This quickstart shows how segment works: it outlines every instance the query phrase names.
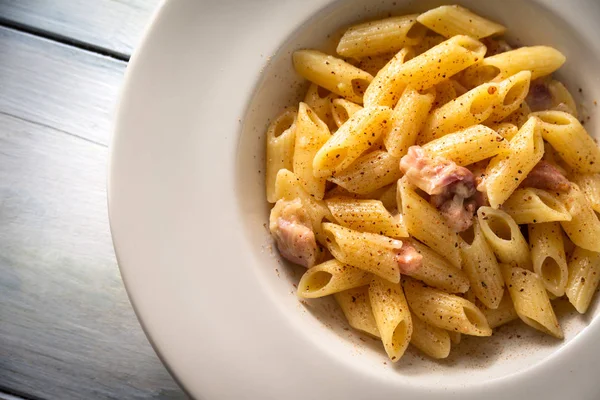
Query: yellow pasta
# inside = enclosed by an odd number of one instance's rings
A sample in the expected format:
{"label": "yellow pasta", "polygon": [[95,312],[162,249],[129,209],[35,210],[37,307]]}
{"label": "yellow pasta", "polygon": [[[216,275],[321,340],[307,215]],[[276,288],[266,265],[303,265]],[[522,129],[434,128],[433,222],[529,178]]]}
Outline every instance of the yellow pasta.
{"label": "yellow pasta", "polygon": [[274,203],[278,200],[275,194],[275,185],[278,172],[282,169],[293,170],[293,159],[296,129],[295,121],[296,122],[297,111],[289,108],[277,117],[270,125],[267,131],[266,138],[267,142],[266,147],[266,195],[268,203]]}
{"label": "yellow pasta", "polygon": [[430,88],[482,59],[486,50],[485,46],[477,40],[462,35],[458,35],[449,39],[419,55],[405,62],[400,63],[391,61],[392,65],[386,67],[380,72],[367,89],[364,95],[365,105],[381,105],[392,107],[396,104],[406,86],[411,86],[420,91]]}
{"label": "yellow pasta", "polygon": [[501,301],[504,293],[504,282],[496,258],[481,229],[480,225],[477,221],[471,229],[462,235],[465,240],[462,244],[461,248],[463,263],[463,268],[471,284],[470,286],[471,290],[482,303],[487,307],[493,309],[497,308]]}
{"label": "yellow pasta", "polygon": [[592,207],[596,212],[600,212],[600,174],[575,174],[572,178],[573,182],[578,185]]}
{"label": "yellow pasta", "polygon": [[315,50],[299,50],[294,52],[293,57],[293,62],[296,72],[306,79],[328,90],[356,103],[362,103],[364,92],[373,78],[370,74],[357,68],[346,62],[340,59]]}
{"label": "yellow pasta", "polygon": [[343,35],[339,42],[336,51],[340,56],[347,57],[360,58],[392,52],[396,52],[407,46],[411,46],[419,43],[424,35],[426,30],[417,23],[417,14],[388,18],[364,23],[350,27]]}
{"label": "yellow pasta", "polygon": [[600,281],[600,253],[587,250],[577,247],[573,253],[568,264],[569,277],[565,292],[569,300],[580,314],[586,312],[597,289]]}
{"label": "yellow pasta", "polygon": [[458,268],[461,268],[461,259],[458,235],[448,225],[445,219],[435,208],[416,193],[413,186],[403,178],[398,183],[398,200],[402,210],[406,227],[410,235],[428,246],[447,259],[453,265]]}
{"label": "yellow pasta", "polygon": [[336,99],[332,101],[332,109],[331,107],[332,118],[335,124],[338,128],[350,119],[356,112],[360,111],[363,107],[357,104],[352,102],[345,99]]}
{"label": "yellow pasta", "polygon": [[400,240],[390,238],[382,235],[352,230],[333,223],[323,223],[322,229],[326,237],[326,246],[333,256],[342,263],[348,264],[372,273],[392,282],[399,282],[400,278],[400,271],[397,257],[403,244]]}
{"label": "yellow pasta", "polygon": [[303,275],[298,285],[298,296],[302,298],[316,298],[326,296],[335,293],[369,284],[372,279],[372,274],[363,270],[340,262],[334,259],[312,267],[308,269]]}
{"label": "yellow pasta", "polygon": [[407,231],[403,224],[402,216],[398,214],[394,216],[386,209],[381,201],[375,200],[367,200],[353,199],[345,197],[336,197],[325,200],[334,219],[338,224],[347,228],[363,232],[375,233],[394,238],[399,238],[408,237]]}
{"label": "yellow pasta", "polygon": [[483,305],[481,309],[487,320],[489,325],[492,329],[518,319],[519,317],[515,309],[511,298],[508,292],[504,294],[500,303],[496,309],[491,309],[484,306]]}
{"label": "yellow pasta", "polygon": [[517,267],[511,267],[510,265],[502,264],[501,269],[516,311],[521,320],[530,326],[536,329],[560,339],[564,337],[545,288],[539,276],[534,272]]}
{"label": "yellow pasta", "polygon": [[530,114],[540,119],[539,126],[543,138],[552,145],[562,159],[572,168],[579,173],[600,173],[600,150],[595,142],[578,120],[569,113],[557,111],[543,111]]}
{"label": "yellow pasta", "polygon": [[561,221],[561,225],[573,243],[578,246],[591,251],[600,252],[600,221],[592,206],[580,188],[573,183],[569,192],[565,193],[561,193],[559,198],[562,200],[571,216],[571,221]]}
{"label": "yellow pasta", "polygon": [[527,121],[531,112],[530,108],[526,101],[523,101],[517,110],[513,112],[503,120],[503,122],[510,123],[515,125],[520,129]]}
{"label": "yellow pasta", "polygon": [[467,35],[476,39],[503,34],[507,30],[504,26],[486,19],[480,16],[463,7],[456,5],[444,5],[428,11],[418,16],[417,20],[428,28],[439,34],[449,38],[458,35]]}
{"label": "yellow pasta", "polygon": [[396,362],[401,358],[409,344],[413,332],[413,328],[411,316],[409,308],[400,283],[392,283],[378,277],[374,277],[369,286],[369,296],[371,303],[374,317],[386,352],[392,361]]}
{"label": "yellow pasta", "polygon": [[384,143],[386,148],[389,153],[396,157],[401,157],[407,153],[409,147],[415,144],[418,135],[424,125],[436,95],[431,91],[424,93],[419,93],[409,85],[404,91],[394,109],[393,116],[393,123],[391,129],[384,138]]}
{"label": "yellow pasta", "polygon": [[364,155],[359,158],[347,168],[331,177],[329,180],[335,183],[353,193],[362,194],[367,194],[397,181],[402,175],[399,166],[400,159],[389,154],[388,152],[377,150]]}
{"label": "yellow pasta", "polygon": [[351,327],[375,337],[380,337],[379,332],[373,314],[367,286],[351,289],[333,294],[334,298],[342,310]]}
{"label": "yellow pasta", "polygon": [[499,135],[508,140],[511,140],[518,132],[518,128],[515,124],[508,122],[502,122],[498,124],[490,124],[490,128],[496,131]]}
{"label": "yellow pasta", "polygon": [[564,295],[568,277],[568,271],[562,236],[562,229],[558,222],[538,224],[528,226],[529,240],[534,271],[541,279],[547,291],[558,297]]}
{"label": "yellow pasta", "polygon": [[338,99],[339,96],[313,83],[309,87],[304,98],[304,102],[314,111],[323,122],[325,122],[330,130],[334,130],[336,127],[333,117],[332,109],[334,100]]}
{"label": "yellow pasta", "polygon": [[483,234],[499,260],[504,263],[515,265],[530,270],[532,266],[529,247],[518,226],[512,218],[508,214],[501,210],[497,210],[490,207],[480,207],[477,212],[478,221]]}
{"label": "yellow pasta", "polygon": [[460,131],[446,135],[429,142],[422,147],[433,156],[443,157],[452,161],[461,166],[469,165],[505,152],[509,149],[508,140],[506,140],[494,130],[483,125],[476,125]]}
{"label": "yellow pasta", "polygon": [[293,171],[300,179],[302,184],[307,192],[317,199],[323,199],[325,189],[326,177],[316,177],[313,172],[313,161],[316,154],[331,136],[328,127],[308,105],[302,102],[299,107],[298,115],[296,121],[296,133],[293,162]]}
{"label": "yellow pasta", "polygon": [[492,332],[485,317],[479,309],[471,302],[461,297],[428,287],[412,279],[408,278],[403,280],[403,284],[406,298],[411,309],[415,316],[423,321],[436,327],[469,335],[480,336],[490,336]]}
{"label": "yellow pasta", "polygon": [[443,359],[448,357],[451,347],[451,342],[449,332],[445,330],[429,324],[416,317],[412,313],[411,317],[413,328],[410,344],[414,346],[427,355],[435,359]]}
{"label": "yellow pasta", "polygon": [[410,243],[422,257],[422,266],[413,271],[407,272],[404,274],[422,281],[432,287],[443,290],[450,293],[463,293],[469,290],[470,285],[468,277],[463,271],[449,263],[446,259],[425,245],[414,240],[410,241]]}
{"label": "yellow pasta", "polygon": [[556,194],[541,189],[531,188],[523,188],[515,191],[502,205],[502,210],[510,215],[517,224],[533,224],[558,221],[570,221],[572,218],[566,207]]}
{"label": "yellow pasta", "polygon": [[519,109],[520,106],[525,99],[529,91],[531,78],[532,75],[530,71],[522,71],[509,77],[498,84],[499,90],[499,101],[488,119],[489,123],[498,123]]}
{"label": "yellow pasta", "polygon": [[342,171],[347,168],[382,135],[387,132],[391,124],[392,109],[385,107],[367,107],[357,112],[343,125],[338,130],[321,148],[317,153],[313,161],[314,175],[320,177],[331,176]]}
{"label": "yellow pasta", "polygon": [[510,147],[509,151],[492,158],[486,170],[484,183],[490,203],[493,208],[497,208],[508,199],[543,156],[544,149],[542,136],[538,127],[539,119],[532,117],[528,121],[509,142]]}

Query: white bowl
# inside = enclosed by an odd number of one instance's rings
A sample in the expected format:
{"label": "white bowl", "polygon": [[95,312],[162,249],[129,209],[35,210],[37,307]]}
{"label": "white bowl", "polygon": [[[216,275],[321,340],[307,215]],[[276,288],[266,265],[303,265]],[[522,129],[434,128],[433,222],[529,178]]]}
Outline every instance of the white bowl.
{"label": "white bowl", "polygon": [[[168,368],[191,395],[208,399],[399,399],[480,399],[526,398],[531,399],[599,399],[600,383],[593,377],[600,368],[600,327],[595,306],[586,317],[573,314],[566,305],[558,308],[567,339],[560,342],[514,323],[489,338],[468,338],[453,350],[450,359],[435,363],[410,350],[398,364],[388,362],[378,343],[347,330],[347,325],[327,300],[300,304],[291,283],[298,280],[299,272],[281,262],[272,247],[266,227],[268,208],[264,198],[264,131],[269,119],[285,106],[297,101],[298,89],[304,86],[291,67],[291,51],[304,47],[326,48],[327,37],[349,23],[376,16],[422,11],[443,3],[439,1],[293,0],[216,1],[171,0],[157,13],[127,72],[112,145],[109,184],[110,221],[118,260],[131,300],[149,338]],[[545,44],[557,47],[569,58],[559,75],[575,93],[591,118],[586,124],[592,135],[598,126],[594,100],[600,98],[598,25],[600,1],[524,0],[488,1],[464,0],[458,2],[508,26],[511,39],[522,44]]]}

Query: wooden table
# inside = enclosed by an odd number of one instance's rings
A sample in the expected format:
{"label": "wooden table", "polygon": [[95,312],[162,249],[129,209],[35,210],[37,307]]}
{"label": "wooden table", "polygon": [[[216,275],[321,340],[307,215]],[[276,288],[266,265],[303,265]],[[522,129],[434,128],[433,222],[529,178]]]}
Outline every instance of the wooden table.
{"label": "wooden table", "polygon": [[0,0],[0,399],[179,399],[185,396],[158,359],[141,329],[127,297],[115,259],[108,224],[106,198],[107,146],[109,142],[112,116],[129,57],[159,0]]}

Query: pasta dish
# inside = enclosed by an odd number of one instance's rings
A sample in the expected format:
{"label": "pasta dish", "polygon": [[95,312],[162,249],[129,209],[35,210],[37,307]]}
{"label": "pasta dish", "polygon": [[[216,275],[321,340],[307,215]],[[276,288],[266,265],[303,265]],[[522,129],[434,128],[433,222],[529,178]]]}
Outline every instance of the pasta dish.
{"label": "pasta dish", "polygon": [[491,336],[494,328],[518,319],[535,329],[560,339],[564,338],[552,301],[565,296],[579,313],[586,313],[600,280],[600,149],[579,120],[576,103],[565,86],[551,75],[567,60],[559,50],[546,46],[512,47],[502,38],[506,28],[459,6],[442,6],[420,14],[396,16],[352,26],[340,37],[335,56],[311,49],[299,49],[291,56],[296,72],[311,83],[302,102],[273,118],[266,135],[266,198],[272,206],[268,227],[282,257],[307,268],[298,285],[299,298],[334,296],[351,327],[380,339],[390,360],[398,361],[410,344],[432,358],[445,358],[462,335]]}

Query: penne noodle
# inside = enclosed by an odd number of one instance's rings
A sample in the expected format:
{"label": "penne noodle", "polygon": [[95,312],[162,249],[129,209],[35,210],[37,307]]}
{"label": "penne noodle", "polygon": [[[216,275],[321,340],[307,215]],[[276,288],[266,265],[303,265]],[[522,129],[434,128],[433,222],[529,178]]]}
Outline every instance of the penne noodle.
{"label": "penne noodle", "polygon": [[459,35],[447,40],[419,55],[405,62],[390,61],[391,65],[386,66],[373,80],[374,84],[369,85],[364,96],[365,105],[380,105],[392,107],[396,104],[406,86],[411,86],[419,92],[430,88],[470,66],[483,58],[486,50],[485,46],[478,41],[467,36]]}
{"label": "penne noodle", "polygon": [[419,282],[409,278],[404,278],[403,283],[406,298],[411,309],[415,316],[425,322],[442,329],[453,331],[469,335],[480,336],[490,336],[492,332],[485,317],[477,307],[471,302],[461,297],[428,287]]}
{"label": "penne noodle", "polygon": [[525,101],[520,104],[518,109],[513,112],[503,120],[503,122],[510,123],[516,125],[520,129],[527,121],[531,112],[530,108],[526,101]]}
{"label": "penne noodle", "polygon": [[518,132],[519,128],[515,124],[508,122],[500,122],[502,123],[489,125],[494,130],[501,136],[506,139],[510,141]]}
{"label": "penne noodle", "polygon": [[330,130],[335,130],[336,126],[333,118],[332,111],[333,103],[339,96],[313,83],[309,87],[303,101],[318,115],[318,118],[325,122]]}
{"label": "penne noodle", "polygon": [[398,283],[392,283],[378,277],[374,277],[369,286],[369,296],[371,303],[374,317],[386,352],[391,360],[395,363],[401,358],[409,344],[413,331],[413,326],[410,311],[403,292],[402,286]]}
{"label": "penne noodle", "polygon": [[306,79],[324,88],[353,102],[361,104],[363,100],[363,94],[369,84],[373,79],[371,75],[340,59],[315,50],[298,50],[293,53],[293,61],[294,67],[297,73]]}
{"label": "penne noodle", "polygon": [[498,84],[499,88],[499,100],[488,119],[489,123],[499,123],[514,112],[517,111],[525,99],[529,91],[531,78],[531,71],[522,71],[509,77]]}
{"label": "penne noodle", "polygon": [[373,314],[367,286],[364,286],[347,290],[340,292],[334,294],[334,298],[342,310],[351,327],[375,337],[381,337],[378,330]]}
{"label": "penne noodle", "polygon": [[553,101],[552,108],[553,110],[569,112],[574,118],[578,118],[578,113],[576,104],[571,94],[565,86],[561,82],[556,80],[552,80],[548,85],[548,89],[551,95]]}
{"label": "penne noodle", "polygon": [[540,119],[539,125],[543,138],[551,144],[561,158],[572,168],[579,173],[600,173],[600,150],[595,142],[578,120],[574,117],[566,112],[554,111],[543,111],[530,114]]}
{"label": "penne noodle", "polygon": [[577,184],[585,196],[595,212],[600,212],[600,174],[576,174],[570,178],[573,182],[573,183]]}
{"label": "penne noodle", "polygon": [[562,230],[560,224],[556,222],[531,225],[528,225],[529,241],[534,272],[540,277],[547,291],[559,297],[564,295],[568,277],[568,270],[562,235]]}
{"label": "penne noodle", "polygon": [[391,125],[392,109],[384,107],[378,107],[370,108],[366,107],[352,115],[348,121],[338,129],[338,130],[321,148],[315,156],[313,164],[314,171],[314,175],[318,177],[328,177],[341,172],[347,168],[378,140],[379,137],[386,133]]}
{"label": "penne noodle", "polygon": [[482,232],[500,262],[512,265],[516,265],[525,269],[532,269],[532,264],[528,245],[516,222],[509,215],[503,211],[494,209],[490,207],[480,207],[477,212],[478,221]]}
{"label": "penne noodle", "polygon": [[470,230],[464,232],[461,236],[465,239],[462,244],[461,248],[463,263],[463,269],[469,279],[471,290],[480,301],[487,307],[491,309],[496,309],[501,302],[504,292],[504,282],[496,258],[493,251],[482,232],[479,222],[477,220]]}
{"label": "penne noodle", "polygon": [[266,148],[266,195],[268,203],[275,203],[278,199],[275,193],[275,185],[278,172],[282,169],[293,170],[293,159],[295,140],[297,111],[289,108],[272,121],[267,131],[266,136],[267,143]]}
{"label": "penne noodle", "polygon": [[494,130],[483,125],[476,125],[457,132],[449,134],[429,142],[422,147],[433,156],[442,157],[455,162],[458,165],[465,166],[489,158],[509,150],[508,140],[506,140]]}
{"label": "penne noodle", "polygon": [[536,329],[560,339],[564,337],[560,326],[558,322],[548,295],[540,277],[534,272],[517,267],[512,267],[503,263],[500,267],[502,271],[505,281],[516,311],[520,319],[528,325]]}
{"label": "penne noodle", "polygon": [[331,136],[328,127],[319,117],[307,104],[302,102],[300,104],[298,114],[296,120],[296,134],[293,161],[293,172],[299,177],[304,189],[316,199],[320,200],[324,198],[326,179],[325,177],[316,177],[313,172],[313,161],[316,154]]}
{"label": "penne noodle", "polygon": [[493,329],[505,324],[513,321],[519,319],[519,317],[515,309],[511,298],[509,293],[504,293],[501,301],[496,309],[491,309],[484,306],[481,309],[487,320],[490,327]]}
{"label": "penne noodle", "polygon": [[504,26],[486,19],[478,15],[463,7],[456,5],[445,5],[430,10],[418,16],[417,20],[428,28],[439,34],[449,38],[458,35],[467,35],[476,39],[479,39],[491,36],[502,35],[507,30]]}
{"label": "penne noodle", "polygon": [[331,110],[332,114],[332,118],[335,124],[338,128],[350,119],[356,112],[360,111],[363,107],[359,105],[345,99],[336,99],[332,101],[332,106]]}
{"label": "penne noodle", "polygon": [[363,270],[356,268],[333,259],[307,269],[300,280],[298,287],[298,296],[302,298],[316,298],[326,296],[335,293],[369,284],[372,279],[372,274]]}
{"label": "penne noodle", "polygon": [[566,207],[556,194],[536,188],[523,188],[515,191],[502,205],[502,210],[510,215],[517,224],[534,224],[558,221],[570,221],[572,218]]}
{"label": "penne noodle", "polygon": [[388,152],[377,150],[360,157],[346,169],[330,178],[329,180],[335,183],[353,193],[362,194],[366,194],[371,193],[398,180],[402,175],[399,166],[400,159],[389,154]]}
{"label": "penne noodle", "polygon": [[386,209],[381,201],[375,200],[363,200],[340,197],[335,197],[326,200],[326,203],[335,221],[340,225],[347,228],[362,232],[366,232],[375,233],[394,238],[399,238],[408,237],[408,234],[403,224],[402,216],[398,214],[394,216]]}
{"label": "penne noodle", "polygon": [[448,357],[451,347],[451,339],[448,331],[438,328],[423,321],[412,314],[411,318],[413,326],[413,331],[411,337],[410,344],[414,346],[427,355],[435,359],[443,359]]}
{"label": "penne noodle", "polygon": [[569,276],[565,292],[569,300],[579,313],[585,313],[590,305],[593,296],[596,292],[600,279],[600,253],[587,250],[577,247],[570,258],[568,266]]}
{"label": "penne noodle", "polygon": [[406,46],[410,46],[418,44],[422,39],[426,31],[421,25],[417,23],[417,14],[388,18],[364,23],[350,27],[343,35],[340,40],[336,50],[338,54],[344,57],[360,58],[393,52],[397,52]]}
{"label": "penne noodle", "polygon": [[569,192],[559,194],[559,198],[562,200],[571,216],[571,221],[560,221],[562,227],[574,244],[578,246],[591,251],[600,252],[600,220],[585,195],[577,185],[572,184]]}

